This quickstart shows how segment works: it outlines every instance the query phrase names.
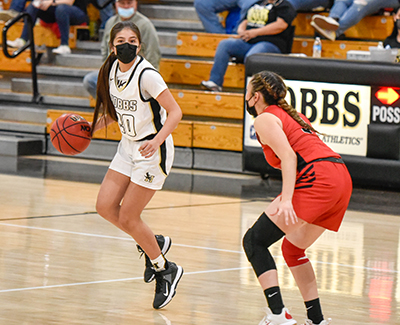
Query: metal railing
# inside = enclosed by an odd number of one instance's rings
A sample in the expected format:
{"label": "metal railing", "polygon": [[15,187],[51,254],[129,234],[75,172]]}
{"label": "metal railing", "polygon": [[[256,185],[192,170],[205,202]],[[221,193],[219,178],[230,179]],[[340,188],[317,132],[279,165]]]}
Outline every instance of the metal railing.
{"label": "metal railing", "polygon": [[[32,78],[32,89],[33,91],[32,102],[36,103],[40,103],[42,97],[39,93],[38,89],[37,72],[36,67],[40,59],[41,55],[37,56],[36,55],[34,36],[33,30],[34,24],[30,15],[24,12],[14,18],[10,20],[5,23],[5,27],[3,28],[2,41],[3,52],[5,56],[12,59],[15,58],[28,48],[30,48],[31,54]],[[23,19],[25,17],[25,21],[28,25],[28,39],[26,43],[21,47],[16,50],[11,54],[8,52],[7,37],[7,33],[11,26]]]}

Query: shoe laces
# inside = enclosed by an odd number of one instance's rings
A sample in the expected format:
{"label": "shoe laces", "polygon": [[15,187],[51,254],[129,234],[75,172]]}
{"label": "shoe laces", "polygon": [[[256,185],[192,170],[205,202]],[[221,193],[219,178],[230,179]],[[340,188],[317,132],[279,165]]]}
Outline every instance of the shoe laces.
{"label": "shoe laces", "polygon": [[160,293],[162,291],[163,285],[163,276],[159,273],[161,272],[156,272],[155,277],[156,284],[155,288],[155,292],[158,293]]}
{"label": "shoe laces", "polygon": [[138,258],[142,258],[142,257],[145,253],[143,249],[142,250],[141,246],[137,245],[136,244],[138,252],[140,253],[140,257]]}

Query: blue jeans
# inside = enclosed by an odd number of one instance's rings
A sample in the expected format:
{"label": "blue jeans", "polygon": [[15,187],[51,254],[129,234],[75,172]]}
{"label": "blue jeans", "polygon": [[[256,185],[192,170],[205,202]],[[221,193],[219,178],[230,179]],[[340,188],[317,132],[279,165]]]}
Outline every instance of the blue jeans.
{"label": "blue jeans", "polygon": [[93,98],[96,98],[96,91],[97,87],[98,75],[99,71],[94,71],[85,75],[83,81],[84,88],[86,89]]}
{"label": "blue jeans", "polygon": [[12,0],[9,8],[10,10],[14,10],[19,12],[23,12],[24,11],[27,0]]}
{"label": "blue jeans", "polygon": [[[51,6],[45,11],[38,9],[31,4],[27,7],[26,11],[32,18],[34,25],[38,17],[47,23],[52,23],[57,22],[60,31],[61,39],[61,45],[69,45],[69,37],[70,25],[79,25],[83,23],[88,22],[88,17],[82,10],[75,6],[63,5]],[[28,35],[29,30],[28,28],[28,24],[25,23],[21,36],[21,38],[27,41],[29,36]]]}
{"label": "blue jeans", "polygon": [[243,9],[241,12],[241,17],[244,13],[243,10],[247,11],[247,8],[258,0],[194,0],[194,6],[199,17],[203,25],[206,32],[211,33],[217,33],[222,34],[227,33],[225,29],[221,24],[217,15],[218,13],[232,9],[236,7]]}
{"label": "blue jeans", "polygon": [[330,2],[330,0],[288,0],[288,2],[292,4],[292,5],[296,11],[311,11],[315,8],[320,7],[329,8]]}
{"label": "blue jeans", "polygon": [[355,25],[363,18],[367,16],[371,15],[377,12],[382,8],[397,8],[399,4],[398,0],[335,0],[335,2],[331,9],[329,16],[335,19],[339,19],[339,29],[335,32],[338,36],[344,33],[346,30]]}
{"label": "blue jeans", "polygon": [[214,63],[211,71],[209,80],[214,81],[217,85],[222,86],[225,74],[231,57],[235,57],[239,60],[245,62],[248,57],[253,54],[258,53],[281,53],[280,49],[275,45],[269,42],[259,42],[254,44],[250,44],[240,39],[229,38],[221,41],[218,46],[215,54]]}
{"label": "blue jeans", "polygon": [[[114,8],[112,3],[111,3],[104,8],[100,10],[100,18],[101,22],[100,29],[104,29],[106,23],[109,18],[115,14]],[[104,4],[106,0],[99,0],[98,3],[99,5],[103,5]],[[17,0],[20,1],[22,0]]]}

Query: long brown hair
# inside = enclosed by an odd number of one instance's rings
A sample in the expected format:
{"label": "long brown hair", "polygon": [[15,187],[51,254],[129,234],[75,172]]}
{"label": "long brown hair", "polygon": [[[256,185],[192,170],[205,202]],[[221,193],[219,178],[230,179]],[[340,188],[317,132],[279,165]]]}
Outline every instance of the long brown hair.
{"label": "long brown hair", "polygon": [[263,97],[265,102],[269,105],[276,105],[280,107],[286,111],[291,117],[303,127],[316,133],[320,133],[302,119],[298,113],[291,105],[286,102],[285,97],[287,92],[287,88],[281,76],[275,73],[268,71],[262,71],[255,74],[252,78],[250,82],[252,85],[253,90],[253,94],[257,92],[261,93]]}
{"label": "long brown hair", "polygon": [[[98,75],[96,103],[93,115],[92,130],[92,135],[96,124],[100,117],[107,115],[111,117],[114,121],[118,121],[115,109],[110,97],[109,88],[109,76],[111,68],[113,64],[117,58],[113,51],[111,52],[101,67]],[[139,28],[135,24],[130,21],[122,21],[115,24],[110,33],[109,47],[111,48],[118,33],[127,28],[134,32],[138,39],[140,45],[141,43],[141,36]]]}

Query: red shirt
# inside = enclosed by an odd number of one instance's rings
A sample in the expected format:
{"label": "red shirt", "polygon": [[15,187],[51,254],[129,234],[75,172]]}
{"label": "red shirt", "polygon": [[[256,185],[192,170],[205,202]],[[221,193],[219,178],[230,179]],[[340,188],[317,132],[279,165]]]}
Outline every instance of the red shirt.
{"label": "red shirt", "polygon": [[[290,145],[297,155],[297,169],[300,170],[308,163],[317,159],[330,157],[341,158],[341,156],[328,147],[315,133],[310,130],[304,128],[288,114],[285,110],[280,107],[275,105],[271,105],[266,108],[263,113],[270,113],[278,117],[282,122],[283,130],[287,137]],[[259,139],[267,162],[274,168],[281,169],[281,162],[274,152],[269,146],[262,144]],[[304,115],[300,113],[299,114],[304,121],[310,124],[309,120]]]}

